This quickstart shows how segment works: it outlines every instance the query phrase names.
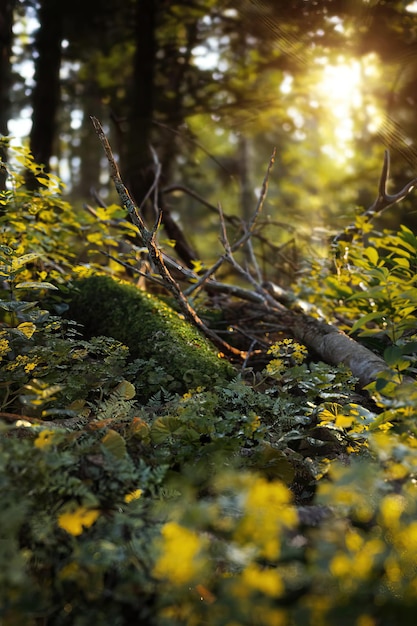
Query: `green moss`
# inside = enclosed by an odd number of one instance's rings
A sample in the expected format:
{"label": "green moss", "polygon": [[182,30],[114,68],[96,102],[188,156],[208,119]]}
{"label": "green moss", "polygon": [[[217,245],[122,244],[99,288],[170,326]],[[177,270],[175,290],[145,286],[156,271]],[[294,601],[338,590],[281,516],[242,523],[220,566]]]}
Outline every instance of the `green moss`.
{"label": "green moss", "polygon": [[146,369],[148,392],[154,392],[161,387],[180,392],[196,386],[210,386],[221,380],[229,379],[236,373],[231,365],[218,357],[217,352],[210,342],[171,308],[159,299],[138,289],[132,285],[117,282],[110,277],[100,276],[93,276],[76,282],[71,298],[69,316],[84,326],[84,331],[87,337],[103,335],[113,337],[127,346],[133,359],[140,359],[144,367],[140,372],[142,379]]}

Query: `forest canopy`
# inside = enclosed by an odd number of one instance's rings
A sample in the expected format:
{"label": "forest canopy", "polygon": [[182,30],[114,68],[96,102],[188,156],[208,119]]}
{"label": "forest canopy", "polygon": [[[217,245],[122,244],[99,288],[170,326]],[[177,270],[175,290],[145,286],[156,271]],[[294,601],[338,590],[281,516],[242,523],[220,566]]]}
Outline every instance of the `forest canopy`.
{"label": "forest canopy", "polygon": [[[221,202],[240,217],[249,215],[272,148],[277,147],[277,165],[269,194],[269,210],[278,240],[286,237],[285,229],[297,228],[310,238],[347,224],[357,209],[371,204],[385,146],[394,156],[394,179],[400,184],[414,174],[416,158],[414,151],[416,82],[415,3],[404,1],[381,2],[325,0],[318,2],[265,0],[173,2],[155,0],[119,2],[100,0],[86,3],[74,2],[2,0],[1,106],[0,133],[26,130],[34,159],[64,179],[71,197],[80,202],[90,200],[92,188],[107,201],[112,192],[108,173],[90,123],[91,114],[101,119],[120,160],[125,181],[139,204],[148,192],[153,159],[149,146],[155,149],[162,169],[166,203],[170,205],[181,223],[216,240],[205,209],[175,186],[185,184],[214,206]],[[401,209],[409,226],[414,218],[406,202]]]}

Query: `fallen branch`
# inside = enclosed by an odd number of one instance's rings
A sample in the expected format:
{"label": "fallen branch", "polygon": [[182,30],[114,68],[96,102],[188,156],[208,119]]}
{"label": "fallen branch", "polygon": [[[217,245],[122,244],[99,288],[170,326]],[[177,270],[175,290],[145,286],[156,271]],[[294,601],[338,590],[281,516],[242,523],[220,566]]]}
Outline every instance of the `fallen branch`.
{"label": "fallen branch", "polygon": [[162,253],[156,242],[156,235],[163,217],[160,210],[157,215],[152,230],[148,229],[136,205],[123,182],[109,143],[98,118],[91,117],[92,122],[110,165],[110,175],[123,206],[128,212],[133,222],[137,227],[143,242],[148,250],[150,261],[158,272],[166,289],[173,295],[186,319],[192,323],[204,333],[218,348],[227,353],[244,358],[241,352],[223,341],[216,333],[206,326],[192,307],[182,292],[179,286],[170,273],[164,262]]}
{"label": "fallen branch", "polygon": [[[275,159],[275,150],[270,159],[257,205],[248,223],[242,224],[243,234],[233,243],[229,242],[226,225],[226,219],[220,206],[219,215],[224,253],[201,278],[191,270],[184,268],[164,255],[156,243],[156,235],[161,219],[161,212],[157,215],[153,228],[149,230],[121,178],[109,144],[101,126],[96,118],[91,119],[105,151],[111,170],[111,176],[123,205],[129,213],[148,251],[150,261],[160,277],[163,285],[175,298],[185,317],[204,333],[216,346],[226,353],[240,357],[246,365],[255,344],[253,340],[246,351],[239,350],[226,343],[203,322],[189,303],[186,296],[202,288],[216,292],[221,292],[251,302],[251,307],[257,310],[258,319],[286,328],[294,337],[316,353],[319,358],[330,364],[345,364],[363,387],[375,380],[377,375],[389,369],[384,360],[334,326],[307,314],[290,308],[292,299],[288,293],[278,287],[271,289],[271,284],[263,281],[251,246],[249,246],[249,257],[252,261],[253,271],[240,265],[233,253],[249,242],[254,233],[256,222],[262,209],[267,193],[269,175]],[[405,197],[417,183],[417,179],[410,181],[399,193],[392,195],[387,194],[387,181],[389,173],[389,155],[386,151],[377,199],[364,215],[369,219]],[[225,262],[229,263],[240,276],[251,285],[251,290],[220,283],[212,278],[216,270]],[[184,293],[172,276],[167,265],[179,270],[184,279],[196,281]],[[353,234],[355,226],[349,230]]]}

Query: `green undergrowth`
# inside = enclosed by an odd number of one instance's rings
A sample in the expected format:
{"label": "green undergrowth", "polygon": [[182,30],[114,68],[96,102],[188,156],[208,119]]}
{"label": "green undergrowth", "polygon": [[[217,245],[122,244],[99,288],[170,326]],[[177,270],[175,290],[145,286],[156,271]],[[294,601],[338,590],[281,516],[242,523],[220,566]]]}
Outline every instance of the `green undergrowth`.
{"label": "green undergrowth", "polygon": [[417,439],[416,434],[417,390],[410,378],[415,370],[415,263],[417,248],[411,231],[369,234],[365,246],[358,237],[335,260],[315,269],[293,289],[329,319],[337,317],[347,331],[386,357],[391,370],[369,387],[367,396],[359,394],[350,371],[311,360],[304,346],[287,338],[271,346],[265,370],[237,372],[169,306],[114,277],[115,267],[98,263],[100,245],[117,246],[108,211],[97,225],[74,212],[60,197],[59,183],[53,178],[35,193],[25,190],[21,166],[41,174],[24,150],[16,167],[9,165],[9,189],[0,196],[4,211],[0,220],[0,626],[129,626],[134,623],[155,626],[377,626],[414,625],[417,606]]}

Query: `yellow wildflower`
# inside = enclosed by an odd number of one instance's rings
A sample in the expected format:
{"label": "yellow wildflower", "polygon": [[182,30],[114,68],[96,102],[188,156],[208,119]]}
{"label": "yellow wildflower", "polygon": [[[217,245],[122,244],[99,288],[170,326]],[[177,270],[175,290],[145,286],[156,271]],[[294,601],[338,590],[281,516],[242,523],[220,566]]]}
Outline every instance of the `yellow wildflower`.
{"label": "yellow wildflower", "polygon": [[242,580],[245,585],[251,589],[259,591],[269,596],[276,597],[282,594],[284,590],[284,585],[282,579],[277,570],[271,569],[264,569],[253,563],[251,563],[242,571]]}
{"label": "yellow wildflower", "polygon": [[293,527],[297,522],[297,514],[295,508],[291,506],[291,496],[289,491],[283,483],[279,481],[269,482],[261,477],[257,477],[251,481],[246,498],[243,517],[238,525],[235,538],[238,543],[251,543],[259,549],[261,555],[271,559],[277,558],[279,554],[281,545],[280,530]]}
{"label": "yellow wildflower", "polygon": [[139,499],[142,493],[142,491],[141,489],[137,489],[133,491],[128,493],[124,496],[124,500],[126,503],[130,503],[132,501]]}
{"label": "yellow wildflower", "polygon": [[56,433],[56,431],[50,430],[42,430],[37,437],[34,442],[35,447],[40,448],[44,448],[52,444],[54,436]]}
{"label": "yellow wildflower", "polygon": [[169,580],[171,583],[179,585],[187,583],[196,577],[201,571],[203,567],[203,561],[199,556],[203,543],[197,534],[186,528],[181,526],[175,522],[167,522],[162,529],[162,538],[160,542],[161,554],[156,563],[153,572],[157,578]]}
{"label": "yellow wildflower", "polygon": [[100,515],[100,511],[96,509],[91,509],[81,506],[74,510],[61,513],[58,518],[58,525],[72,535],[77,536],[81,534],[85,528],[91,527]]}

